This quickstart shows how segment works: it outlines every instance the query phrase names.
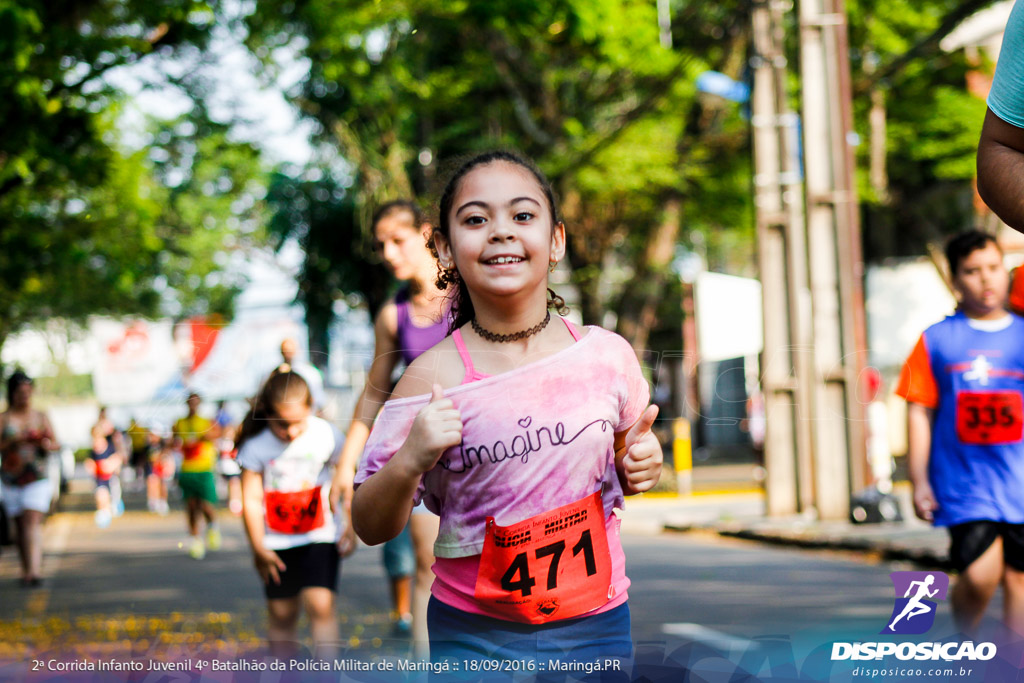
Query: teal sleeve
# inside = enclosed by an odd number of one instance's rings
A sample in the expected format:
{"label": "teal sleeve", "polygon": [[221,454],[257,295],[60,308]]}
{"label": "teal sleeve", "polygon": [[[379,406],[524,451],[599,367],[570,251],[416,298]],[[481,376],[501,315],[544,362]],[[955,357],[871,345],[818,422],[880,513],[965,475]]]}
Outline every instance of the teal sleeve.
{"label": "teal sleeve", "polygon": [[999,118],[1015,126],[1024,128],[1024,1],[1018,1],[1013,8],[1005,30],[993,84],[987,101],[988,107]]}

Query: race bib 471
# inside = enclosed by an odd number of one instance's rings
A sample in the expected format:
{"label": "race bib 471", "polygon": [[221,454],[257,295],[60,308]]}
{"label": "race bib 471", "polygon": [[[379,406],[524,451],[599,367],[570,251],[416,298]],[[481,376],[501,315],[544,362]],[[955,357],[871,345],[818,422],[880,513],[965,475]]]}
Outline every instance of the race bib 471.
{"label": "race bib 471", "polygon": [[511,620],[536,624],[578,616],[602,606],[610,600],[611,561],[606,534],[605,516],[599,491],[581,500],[540,514],[513,525],[504,527],[496,525],[493,517],[488,518],[479,572],[474,596],[490,610]]}

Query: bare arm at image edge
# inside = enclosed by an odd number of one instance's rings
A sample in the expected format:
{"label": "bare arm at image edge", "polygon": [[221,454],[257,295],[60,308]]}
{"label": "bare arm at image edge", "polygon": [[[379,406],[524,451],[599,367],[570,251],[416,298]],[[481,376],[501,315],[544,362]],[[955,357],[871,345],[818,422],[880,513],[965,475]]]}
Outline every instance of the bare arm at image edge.
{"label": "bare arm at image edge", "polygon": [[355,407],[353,417],[347,432],[332,486],[331,495],[332,510],[341,499],[348,505],[351,501],[353,486],[352,482],[358,462],[368,438],[376,415],[390,394],[391,375],[399,360],[399,351],[397,347],[397,312],[393,303],[389,303],[381,311],[375,323],[375,355],[368,373],[365,385]]}
{"label": "bare arm at image edge", "polygon": [[1008,225],[1024,233],[1024,129],[1004,121],[989,109],[986,114],[978,150],[977,164],[979,193],[988,206]]}
{"label": "bare arm at image edge", "polygon": [[987,97],[987,109],[978,150],[978,190],[983,200],[1001,219],[1016,230],[1024,232],[1024,3],[1018,2],[1012,9],[1003,35],[992,85]]}

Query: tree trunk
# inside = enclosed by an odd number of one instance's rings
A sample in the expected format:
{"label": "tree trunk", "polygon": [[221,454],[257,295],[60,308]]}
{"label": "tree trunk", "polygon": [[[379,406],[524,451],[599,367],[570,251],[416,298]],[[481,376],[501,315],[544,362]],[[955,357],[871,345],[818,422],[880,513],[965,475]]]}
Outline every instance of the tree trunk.
{"label": "tree trunk", "polygon": [[5,366],[2,361],[2,350],[8,336],[8,330],[5,328],[0,328],[0,380],[6,379],[7,374]]}
{"label": "tree trunk", "polygon": [[567,237],[567,257],[572,270],[572,282],[577,288],[579,296],[579,306],[584,324],[602,325],[605,307],[600,295],[600,281],[603,263],[609,243],[607,226],[603,224],[594,229],[594,220],[584,215],[580,195],[574,188],[566,188],[563,184],[561,209],[562,219],[566,223]]}
{"label": "tree trunk", "polygon": [[657,307],[668,278],[682,219],[682,201],[680,197],[674,196],[664,201],[661,221],[635,269],[635,275],[624,292],[619,302],[617,331],[638,351],[646,348],[651,330],[656,322]]}
{"label": "tree trunk", "polygon": [[314,311],[307,308],[306,321],[308,332],[308,352],[311,363],[317,367],[325,378],[327,377],[327,370],[329,363],[329,350],[330,350],[328,329],[333,317],[332,311],[326,317],[322,311]]}

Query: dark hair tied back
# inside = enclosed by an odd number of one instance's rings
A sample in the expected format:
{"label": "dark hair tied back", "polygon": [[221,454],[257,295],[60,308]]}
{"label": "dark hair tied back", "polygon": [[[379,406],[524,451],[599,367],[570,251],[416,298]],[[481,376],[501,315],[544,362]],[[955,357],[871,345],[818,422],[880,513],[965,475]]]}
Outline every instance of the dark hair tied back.
{"label": "dark hair tied back", "polygon": [[267,426],[266,422],[276,416],[275,406],[288,400],[304,402],[307,406],[312,407],[312,395],[304,378],[292,370],[288,364],[284,363],[274,370],[261,387],[241,425],[235,443],[236,448],[240,449],[245,442],[263,431]]}
{"label": "dark hair tied back", "polygon": [[34,384],[33,380],[21,369],[16,369],[9,377],[7,381],[7,400],[9,405],[13,402],[13,398],[15,393],[19,387],[26,384],[30,386]]}
{"label": "dark hair tied back", "polygon": [[409,213],[412,217],[414,226],[417,230],[425,221],[423,213],[418,204],[412,200],[404,199],[400,199],[387,202],[379,207],[373,215],[371,223],[371,228],[375,228],[379,222],[390,216],[401,213]]}

